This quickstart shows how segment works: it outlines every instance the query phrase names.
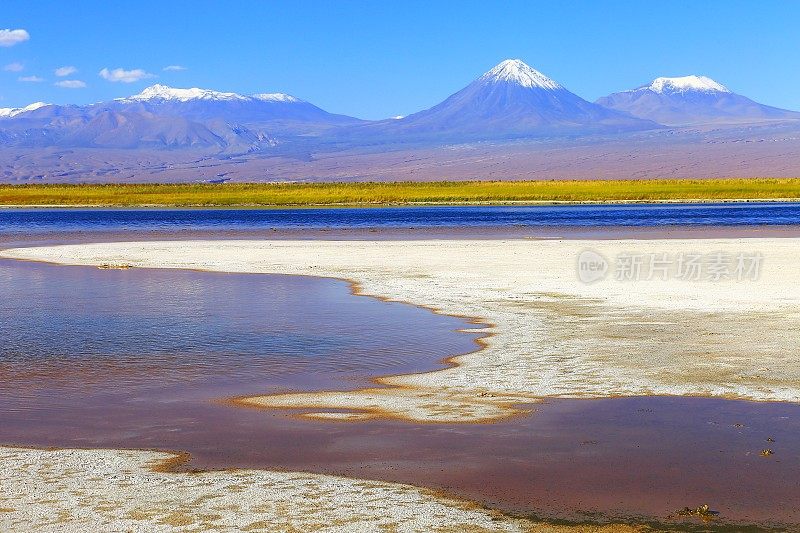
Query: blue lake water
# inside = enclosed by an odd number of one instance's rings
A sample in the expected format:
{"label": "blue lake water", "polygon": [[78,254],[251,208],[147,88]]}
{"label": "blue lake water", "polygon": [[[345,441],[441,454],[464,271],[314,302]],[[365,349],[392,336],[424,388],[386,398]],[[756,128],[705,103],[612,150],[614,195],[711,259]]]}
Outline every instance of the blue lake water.
{"label": "blue lake water", "polygon": [[0,234],[23,231],[27,233],[124,230],[139,231],[317,229],[388,229],[520,227],[619,227],[800,225],[800,202],[790,203],[661,204],[538,206],[484,206],[293,209],[135,209],[116,210],[96,209],[0,209]]}

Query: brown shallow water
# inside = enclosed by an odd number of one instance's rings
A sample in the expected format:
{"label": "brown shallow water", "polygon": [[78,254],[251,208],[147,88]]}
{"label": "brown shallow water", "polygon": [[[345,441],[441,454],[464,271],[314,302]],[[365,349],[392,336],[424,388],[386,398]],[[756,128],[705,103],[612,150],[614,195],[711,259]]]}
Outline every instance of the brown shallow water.
{"label": "brown shallow water", "polygon": [[[111,271],[0,260],[0,443],[43,446],[152,448],[190,451],[192,459],[187,468],[248,467],[307,471],[404,482],[434,488],[510,512],[579,521],[615,517],[661,521],[676,509],[708,503],[724,523],[773,525],[786,530],[800,523],[800,405],[695,398],[646,397],[597,400],[550,400],[535,406],[533,414],[488,425],[441,425],[380,421],[352,423],[299,420],[285,412],[238,408],[215,401],[220,398],[271,391],[358,387],[372,376],[440,368],[445,357],[475,349],[475,334],[455,332],[468,323],[406,305],[353,296],[345,282],[310,278],[149,270]],[[766,447],[776,452],[768,458],[758,455]]]}

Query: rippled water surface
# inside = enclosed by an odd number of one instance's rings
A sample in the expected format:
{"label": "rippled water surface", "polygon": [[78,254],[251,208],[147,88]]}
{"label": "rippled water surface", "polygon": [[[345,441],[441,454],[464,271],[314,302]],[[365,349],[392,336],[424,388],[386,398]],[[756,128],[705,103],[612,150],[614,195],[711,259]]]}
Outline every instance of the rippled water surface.
{"label": "rippled water surface", "polygon": [[772,203],[578,205],[562,206],[461,206],[365,208],[275,209],[131,209],[115,210],[93,209],[0,209],[0,233],[22,231],[33,233],[57,230],[62,232],[116,230],[156,231],[161,230],[210,230],[319,229],[372,228],[376,229],[466,227],[610,227],[800,225],[800,202]]}

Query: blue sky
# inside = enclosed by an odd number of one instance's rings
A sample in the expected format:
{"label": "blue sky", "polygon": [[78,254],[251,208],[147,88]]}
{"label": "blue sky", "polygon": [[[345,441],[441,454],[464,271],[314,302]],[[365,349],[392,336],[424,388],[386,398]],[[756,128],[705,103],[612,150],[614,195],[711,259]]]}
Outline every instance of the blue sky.
{"label": "blue sky", "polygon": [[[86,103],[134,94],[152,83],[240,92],[288,92],[331,111],[367,118],[380,118],[412,112],[432,106],[505,58],[520,58],[589,101],[608,93],[641,85],[655,77],[704,74],[762,103],[800,110],[800,2],[690,1],[650,2],[439,2],[435,1],[365,2],[168,1],[148,2],[2,0],[0,29],[24,30],[29,34],[0,34],[0,107],[19,107],[38,100],[56,103]],[[57,76],[54,69],[69,66],[77,70]],[[187,70],[162,70],[171,64]]]}

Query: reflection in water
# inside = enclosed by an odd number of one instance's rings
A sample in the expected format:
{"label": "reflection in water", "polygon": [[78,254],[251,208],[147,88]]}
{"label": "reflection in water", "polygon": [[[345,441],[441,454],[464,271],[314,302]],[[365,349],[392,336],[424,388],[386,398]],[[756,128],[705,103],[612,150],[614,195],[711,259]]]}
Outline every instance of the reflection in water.
{"label": "reflection in water", "polygon": [[320,386],[350,387],[377,374],[409,372],[439,367],[438,361],[452,354],[473,350],[475,336],[450,333],[466,324],[460,319],[433,314],[407,305],[353,297],[346,282],[297,277],[148,270],[123,271],[0,261],[0,338],[4,339],[0,352],[0,401],[27,410],[42,402],[57,407],[74,398],[78,404],[85,404],[87,395],[148,398],[192,396],[210,398],[222,394],[228,385],[238,394],[268,390],[300,390]]}

